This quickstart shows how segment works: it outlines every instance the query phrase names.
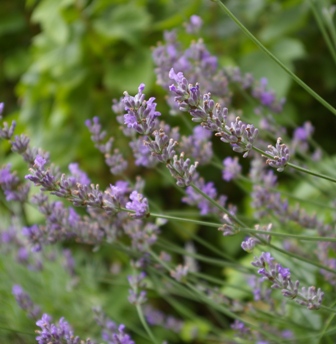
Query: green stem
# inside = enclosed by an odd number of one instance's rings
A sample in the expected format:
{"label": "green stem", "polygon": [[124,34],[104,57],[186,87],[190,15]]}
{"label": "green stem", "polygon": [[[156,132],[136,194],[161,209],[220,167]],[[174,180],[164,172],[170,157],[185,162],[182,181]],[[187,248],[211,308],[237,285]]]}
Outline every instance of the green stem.
{"label": "green stem", "polygon": [[316,7],[313,0],[309,0],[311,7],[317,23],[325,41],[328,47],[330,54],[331,54],[334,61],[336,64],[336,53],[333,45],[324,26],[324,18],[321,18],[320,12],[316,9]]}
{"label": "green stem", "polygon": [[[334,313],[330,315],[329,319],[326,320],[322,330],[320,334],[320,337],[318,341],[316,342],[321,343],[322,343],[322,340],[327,331],[328,328],[335,317],[335,313],[336,313],[335,311]],[[335,301],[334,300],[333,305],[335,305]]]}
{"label": "green stem", "polygon": [[226,260],[211,258],[205,256],[200,254],[196,254],[188,252],[184,249],[178,246],[175,246],[170,242],[160,238],[157,244],[158,246],[164,248],[170,252],[172,252],[176,253],[196,259],[201,262],[208,263],[209,265],[218,266],[224,268],[231,268],[237,271],[240,271],[244,273],[253,273],[254,269],[239,265],[237,262],[227,262]]}
{"label": "green stem", "polygon": [[[275,340],[277,338],[271,334],[267,331],[260,329],[256,324],[250,323],[245,319],[241,317],[227,308],[222,306],[222,305],[217,303],[211,299],[202,292],[193,284],[187,282],[182,285],[187,288],[194,296],[197,296],[198,301],[206,304],[212,307],[213,310],[216,310],[225,315],[234,319],[236,319],[248,325],[248,327],[255,328],[255,329],[259,328],[259,331],[265,335],[270,337]],[[170,271],[169,266],[158,257],[153,251],[149,250],[150,255],[162,266],[168,271]],[[181,286],[181,283],[177,283]]]}
{"label": "green stem", "polygon": [[298,84],[320,103],[329,110],[332,114],[336,116],[336,109],[332,105],[327,102],[312,89],[298,77],[283,63],[264,46],[234,15],[220,0],[211,0],[219,4],[225,12],[240,28],[259,48],[282,68],[285,72],[291,76],[294,81]]}
{"label": "green stem", "polygon": [[[303,203],[311,205],[325,209],[334,210],[335,208],[336,207],[327,204],[320,201],[316,201],[311,199],[304,199],[300,197],[294,196],[292,193],[277,189],[273,187],[270,187],[266,189],[275,193],[279,193],[283,196],[296,201],[300,203]],[[254,182],[252,181],[248,178],[240,174],[239,179],[235,180],[236,184],[246,193],[250,192],[245,188],[244,190],[244,187],[240,181],[247,183],[251,185],[257,184],[258,185],[263,185],[259,182]]]}
{"label": "green stem", "polygon": [[320,308],[321,310],[325,310],[327,311],[335,314],[336,313],[336,309],[331,307],[326,307],[328,306],[321,305]]}
{"label": "green stem", "polygon": [[155,338],[147,323],[144,318],[142,310],[140,305],[136,305],[137,312],[140,320],[144,328],[151,340],[154,344],[159,344],[158,340]]}
{"label": "green stem", "polygon": [[[237,230],[239,232],[244,232],[248,233],[264,235],[268,235],[280,237],[289,237],[305,241],[311,241],[332,242],[336,242],[336,238],[332,237],[310,236],[285,233],[270,232],[252,229],[244,227],[238,227]],[[161,218],[178,221],[183,222],[187,222],[201,225],[209,227],[213,227],[218,228],[223,224],[219,223],[216,223],[197,220],[166,215],[161,214],[151,213],[150,215],[154,217]]]}
{"label": "green stem", "polygon": [[229,216],[230,218],[231,219],[241,226],[243,227],[247,227],[246,226],[243,222],[233,215],[225,208],[223,207],[205,193],[195,185],[193,184],[189,185],[197,192],[200,194],[212,204]]}
{"label": "green stem", "polygon": [[328,267],[316,262],[310,260],[310,259],[303,257],[300,256],[286,250],[280,248],[276,246],[271,244],[266,244],[271,248],[272,248],[277,251],[293,258],[319,268],[332,273],[335,274],[336,274],[336,273],[335,269],[331,268]]}
{"label": "green stem", "polygon": [[210,222],[197,220],[179,217],[168,215],[154,213],[150,213],[150,215],[154,217],[161,218],[165,219],[178,221],[182,222],[195,223],[193,224],[203,225],[209,227],[215,227],[217,228],[221,226],[223,224],[218,223],[214,223]]}
{"label": "green stem", "polygon": [[[336,274],[336,271],[319,263],[313,262],[308,259],[297,255],[266,242],[263,238],[258,236],[259,234],[273,235],[273,233],[248,229],[247,230],[245,225],[244,225],[245,231],[248,232],[255,233],[255,235],[261,242],[270,247],[284,254],[317,267],[330,272]],[[188,222],[189,220],[184,218],[180,218],[158,214],[150,214],[153,216],[164,218],[173,219],[179,221]],[[327,238],[321,237],[316,237],[322,241],[331,241],[331,242],[335,241],[334,238],[328,237]],[[203,225],[207,225],[207,222],[194,220],[191,220],[191,222],[196,223],[200,223]],[[209,226],[218,228],[218,224],[214,223],[209,223]],[[308,236],[302,236],[302,240],[313,240]],[[284,236],[288,237],[292,236],[299,239],[299,235],[294,236],[294,235],[287,234]],[[274,236],[282,236],[282,233],[274,233]],[[238,230],[241,228],[237,228]]]}
{"label": "green stem", "polygon": [[269,235],[278,237],[293,238],[300,240],[306,241],[327,242],[336,242],[336,238],[334,237],[307,236],[303,235],[299,235],[284,233],[271,232],[256,230],[245,228],[239,228],[239,231],[248,233],[264,235]]}
{"label": "green stem", "polygon": [[[323,179],[336,183],[336,179],[326,175],[321,174],[317,172],[312,171],[294,164],[288,162],[287,165],[288,166],[293,168],[301,172]],[[258,148],[253,146],[253,150],[261,154],[262,156],[267,157],[272,159],[274,158],[273,156],[266,153],[262,150]]]}
{"label": "green stem", "polygon": [[336,36],[335,27],[333,21],[333,16],[332,9],[328,10],[327,8],[323,8],[322,10],[326,24],[326,25],[329,30],[331,38],[333,42],[334,48],[336,45]]}

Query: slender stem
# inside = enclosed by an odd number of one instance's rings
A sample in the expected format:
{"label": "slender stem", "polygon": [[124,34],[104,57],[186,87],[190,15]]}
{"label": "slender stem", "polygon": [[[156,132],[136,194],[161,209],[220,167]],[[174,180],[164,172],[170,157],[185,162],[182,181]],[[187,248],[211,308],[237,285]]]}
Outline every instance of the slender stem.
{"label": "slender stem", "polygon": [[313,176],[319,177],[319,178],[323,179],[336,183],[336,179],[326,175],[321,174],[317,172],[312,171],[302,167],[295,165],[291,163],[287,163],[287,166],[291,167],[301,172],[312,175]]}
{"label": "slender stem", "polygon": [[140,305],[136,305],[137,312],[140,320],[144,328],[151,340],[154,344],[159,344],[158,340],[155,338],[146,321],[144,318],[141,306]]}
{"label": "slender stem", "polygon": [[317,10],[313,0],[309,0],[311,7],[317,23],[323,36],[324,40],[326,43],[328,47],[330,54],[331,54],[334,61],[336,64],[336,53],[333,45],[324,26],[324,18],[321,18],[320,12]]}
{"label": "slender stem", "polygon": [[214,301],[210,299],[199,290],[192,284],[190,283],[186,283],[187,287],[191,290],[197,295],[199,296],[200,301],[202,301],[210,305],[214,309],[215,309],[229,317],[236,319],[241,322],[245,323],[248,327],[256,329],[267,337],[272,338],[275,344],[276,343],[280,343],[276,340],[279,339],[272,333],[261,328],[257,325],[253,323],[246,320],[245,318],[238,315],[227,308],[225,308],[220,305]]}
{"label": "slender stem", "polygon": [[[323,328],[320,334],[320,339],[319,337],[318,343],[322,343],[322,340],[327,331],[328,328],[335,317],[336,313],[335,311],[334,313],[330,315],[329,319],[326,320]],[[333,302],[333,307],[335,304],[335,302]]]}
{"label": "slender stem", "polygon": [[215,227],[217,228],[221,226],[223,224],[218,223],[214,223],[210,222],[197,220],[181,217],[179,217],[168,215],[154,213],[150,213],[150,215],[154,217],[166,219],[170,220],[174,220],[183,222],[187,222],[197,224],[206,226],[211,227]]}
{"label": "slender stem", "polygon": [[[199,302],[201,301],[206,304],[212,307],[212,309],[219,311],[225,315],[238,320],[246,324],[252,328],[257,328],[257,325],[250,323],[245,319],[241,317],[227,308],[222,306],[222,305],[217,303],[211,299],[197,288],[195,285],[190,283],[189,281],[182,285],[192,292],[194,296],[196,295]],[[150,255],[162,266],[168,271],[170,271],[169,266],[158,257],[153,251],[149,250]],[[265,335],[270,337],[276,339],[270,332],[263,330],[259,328],[259,331]],[[182,286],[179,282],[178,285]]]}
{"label": "slender stem", "polygon": [[246,227],[246,225],[240,220],[229,212],[227,209],[223,207],[205,193],[195,185],[193,184],[191,184],[191,186],[194,190],[200,194],[212,204],[225,213],[225,214],[229,215],[230,219],[234,220],[236,223],[243,227]]}
{"label": "slender stem", "polygon": [[336,308],[326,307],[328,306],[321,305],[320,308],[321,309],[325,310],[332,313],[336,313]]}
{"label": "slender stem", "polygon": [[335,274],[336,274],[336,273],[335,269],[331,268],[328,267],[316,262],[310,260],[310,259],[303,257],[300,256],[286,250],[280,248],[274,245],[270,244],[268,244],[269,247],[274,249],[281,253],[282,253],[293,258],[319,268],[332,273]]}
{"label": "slender stem", "polygon": [[[289,162],[286,165],[293,168],[301,172],[315,176],[320,178],[323,179],[336,183],[336,179],[329,176],[312,171]],[[254,150],[259,153],[265,157],[274,158],[273,156],[266,153],[262,150],[258,148],[253,146],[253,150]]]}
{"label": "slender stem", "polygon": [[293,238],[300,240],[306,241],[327,242],[336,242],[336,238],[334,237],[329,237],[311,236],[299,235],[284,233],[271,232],[256,230],[251,229],[247,228],[239,228],[239,231],[248,233],[264,235],[269,235],[278,237]]}
{"label": "slender stem", "polygon": [[313,97],[325,107],[334,115],[336,116],[336,109],[332,105],[327,102],[312,89],[298,77],[283,63],[264,46],[234,15],[220,0],[212,0],[220,5],[225,12],[240,28],[256,45],[274,61],[288,74],[292,77],[292,79],[304,89]]}
{"label": "slender stem", "polygon": [[[301,203],[304,203],[318,207],[319,207],[326,209],[333,210],[336,208],[335,207],[322,202],[323,201],[317,201],[310,199],[294,196],[292,193],[277,189],[273,187],[270,187],[266,189],[273,192],[275,192],[279,193],[283,196],[285,196],[290,199],[295,200]],[[240,181],[254,185],[254,184],[261,185],[261,182],[257,183],[242,175],[241,176],[240,174],[239,179],[235,180],[236,184],[244,191],[247,193],[248,191],[241,185]]]}
{"label": "slender stem", "polygon": [[323,8],[322,10],[326,24],[329,30],[331,38],[333,42],[334,48],[336,45],[336,36],[335,27],[333,21],[333,16],[332,9],[328,10],[327,8]]}
{"label": "slender stem", "polygon": [[[256,238],[258,238],[261,242],[278,251],[284,254],[317,267],[330,272],[336,274],[336,271],[333,269],[316,262],[311,261],[305,257],[301,257],[286,250],[284,250],[278,247],[268,243],[261,237],[257,236],[264,233],[269,236],[271,232],[259,231],[249,229],[245,229],[246,232],[251,232],[255,233]],[[172,219],[187,222],[189,219],[160,215],[162,214],[150,214],[153,216]],[[336,241],[332,238],[316,237],[321,241],[332,241],[330,242]],[[199,223],[199,222],[207,226],[207,222],[199,221],[195,220],[191,220],[192,222]],[[313,240],[306,236],[302,236],[302,240]],[[218,224],[214,223],[210,223],[210,226],[214,227],[218,227]],[[282,236],[281,233],[274,233],[274,236]],[[285,234],[286,237],[294,236],[295,235]],[[298,240],[300,236],[295,236]],[[246,225],[241,227],[246,228]],[[237,228],[238,231],[241,228]]]}
{"label": "slender stem", "polygon": [[[268,235],[280,237],[289,237],[305,241],[311,241],[332,242],[336,242],[336,238],[332,237],[313,236],[298,235],[286,233],[270,232],[252,229],[244,227],[237,227],[237,233],[242,232],[256,234],[264,235]],[[152,213],[150,215],[154,217],[162,218],[172,220],[183,222],[188,222],[205,226],[218,228],[223,224],[217,223],[190,219],[183,217],[179,217],[160,214]]]}
{"label": "slender stem", "polygon": [[246,266],[242,266],[236,262],[227,262],[226,260],[220,259],[210,258],[200,254],[193,254],[185,250],[178,246],[174,246],[172,243],[167,241],[163,239],[159,239],[158,243],[156,244],[160,247],[165,248],[170,252],[173,252],[181,254],[181,255],[191,257],[198,260],[198,261],[207,263],[210,265],[219,266],[225,268],[232,268],[238,271],[238,270],[245,273],[253,273],[255,269],[244,267]]}

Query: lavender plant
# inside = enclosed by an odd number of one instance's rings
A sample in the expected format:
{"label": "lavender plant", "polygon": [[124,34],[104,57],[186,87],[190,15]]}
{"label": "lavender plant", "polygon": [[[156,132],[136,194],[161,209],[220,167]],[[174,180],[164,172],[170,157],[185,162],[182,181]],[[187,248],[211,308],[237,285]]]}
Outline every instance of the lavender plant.
{"label": "lavender plant", "polygon": [[[76,162],[69,163],[69,172],[64,174],[43,149],[31,147],[29,138],[23,134],[15,135],[15,122],[1,124],[0,137],[27,164],[24,178],[7,163],[0,169],[0,184],[8,214],[8,222],[1,227],[1,251],[16,258],[16,263],[41,275],[49,262],[58,262],[71,281],[70,288],[76,289],[86,277],[79,273],[78,251],[84,250],[93,257],[103,251],[99,264],[104,266],[106,257],[116,255],[110,270],[106,270],[100,281],[105,286],[98,290],[105,296],[87,295],[91,302],[92,313],[84,315],[92,320],[92,335],[81,339],[66,320],[72,314],[63,314],[57,322],[52,306],[41,303],[37,306],[21,286],[15,283],[12,292],[20,308],[37,323],[36,342],[41,343],[196,343],[306,343],[331,342],[334,337],[334,289],[336,281],[333,187],[336,179],[323,164],[323,152],[312,139],[314,128],[309,121],[296,127],[293,133],[278,123],[277,117],[286,111],[284,99],[277,97],[265,78],[259,80],[235,67],[222,67],[201,39],[192,41],[188,49],[179,43],[179,31],[165,32],[163,42],[152,50],[157,82],[167,93],[166,101],[170,112],[159,112],[155,97],[146,97],[144,84],[139,85],[137,94],[132,95],[125,91],[122,97],[112,102],[113,119],[129,142],[129,150],[118,146],[118,140],[110,136],[97,116],[85,122],[91,136],[92,143],[103,156],[111,174],[111,183],[107,186],[95,184]],[[330,186],[322,203],[298,197],[293,193],[284,191],[282,174],[289,180],[305,180],[318,188],[321,179]],[[254,105],[253,113],[246,113],[235,104],[233,90],[240,92]],[[201,18],[193,15],[185,27],[188,34],[197,35],[202,25]],[[232,194],[223,194],[229,184],[245,193],[245,204],[232,201]],[[163,186],[151,200],[150,180],[158,174]],[[168,206],[170,199],[178,203],[179,211]],[[115,295],[114,278],[123,285]],[[321,209],[319,213],[311,212],[312,206]],[[4,112],[4,104],[0,102],[0,113]],[[171,122],[182,124],[175,128]],[[208,177],[218,174],[213,181]],[[119,298],[125,298],[121,307]]]}

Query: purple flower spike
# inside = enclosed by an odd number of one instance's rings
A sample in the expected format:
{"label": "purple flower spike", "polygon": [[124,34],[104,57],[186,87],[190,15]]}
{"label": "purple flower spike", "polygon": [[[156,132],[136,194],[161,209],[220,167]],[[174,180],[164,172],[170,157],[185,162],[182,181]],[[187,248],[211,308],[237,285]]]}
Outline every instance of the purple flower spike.
{"label": "purple flower spike", "polygon": [[268,146],[268,150],[264,152],[272,156],[274,158],[268,158],[265,163],[272,167],[277,169],[278,172],[282,172],[287,164],[289,160],[290,156],[288,147],[284,144],[281,143],[283,139],[279,138],[278,137],[277,142],[275,147],[270,145]]}
{"label": "purple flower spike", "polygon": [[127,344],[135,344],[135,343],[131,338],[129,335],[124,332],[125,328],[125,327],[122,323],[118,328],[118,333],[115,333],[113,336],[114,343]]}
{"label": "purple flower spike", "polygon": [[246,239],[248,240],[243,241],[241,245],[242,249],[247,252],[252,252],[257,243],[257,239],[250,237]]}
{"label": "purple flower spike", "polygon": [[2,102],[0,102],[0,116],[1,116],[4,109],[4,103]]}
{"label": "purple flower spike", "polygon": [[173,140],[174,139],[168,137],[162,129],[158,130],[160,131],[156,131],[152,134],[154,135],[154,140],[149,140],[145,141],[145,145],[147,146],[150,151],[152,156],[156,159],[161,162],[169,163],[171,159],[173,159],[175,155],[176,152],[175,152],[174,148],[177,144],[177,142]]}
{"label": "purple flower spike", "polygon": [[28,137],[23,134],[19,135],[21,136],[15,136],[14,141],[12,141],[12,151],[14,152],[21,153],[19,154],[25,153],[28,148],[30,140]]}
{"label": "purple flower spike", "polygon": [[196,173],[196,169],[198,165],[198,164],[197,160],[192,166],[190,159],[184,159],[184,153],[181,153],[179,158],[177,155],[175,155],[171,164],[171,162],[167,164],[167,168],[168,168],[172,176],[177,180],[176,184],[181,187],[189,186],[191,183],[193,179],[193,175]]}
{"label": "purple flower spike", "polygon": [[115,175],[120,174],[127,168],[127,162],[122,155],[118,149],[114,149],[112,153],[112,148],[114,140],[112,137],[108,138],[107,137],[106,131],[102,130],[102,126],[99,121],[99,117],[95,117],[91,120],[86,120],[85,123],[89,130],[91,134],[91,140],[94,142],[95,146],[100,152],[104,154],[106,164],[110,167],[110,172]]}
{"label": "purple flower spike", "polygon": [[282,267],[279,263],[278,266],[277,265],[279,275],[284,279],[288,279],[290,276],[290,270],[291,269],[287,268]]}
{"label": "purple flower spike", "polygon": [[142,290],[146,287],[146,284],[144,280],[146,276],[145,272],[141,272],[137,275],[132,275],[128,276],[128,281],[130,285],[131,289],[129,289],[129,294],[128,299],[131,304],[138,305],[145,303],[147,300],[147,294],[146,290]]}
{"label": "purple flower spike", "polygon": [[127,92],[124,92],[124,96],[123,101],[127,114],[124,115],[124,123],[128,128],[132,128],[138,133],[144,135],[148,135],[152,133],[158,129],[159,123],[157,117],[161,116],[160,112],[156,111],[156,103],[154,102],[155,98],[151,97],[148,101],[145,101],[143,92],[145,85],[141,84],[138,89],[138,94],[134,96],[130,96]]}
{"label": "purple flower spike", "polygon": [[14,285],[12,289],[12,292],[16,300],[16,301],[21,308],[26,311],[29,317],[35,319],[39,317],[40,315],[40,307],[36,306],[33,302],[28,294],[24,291],[20,285]]}
{"label": "purple flower spike", "polygon": [[127,202],[126,204],[126,208],[135,212],[135,214],[131,214],[132,217],[137,218],[141,218],[149,214],[149,210],[148,203],[147,199],[142,195],[136,191],[133,191],[130,195],[131,202]]}
{"label": "purple flower spike", "polygon": [[272,90],[267,90],[268,81],[267,78],[261,78],[258,86],[258,83],[252,90],[252,96],[260,101],[261,105],[262,105],[268,108],[272,111],[276,113],[278,113],[282,111],[285,101],[286,100],[282,99],[279,101],[277,101],[275,92]]}
{"label": "purple flower spike", "polygon": [[258,134],[258,129],[251,124],[247,124],[241,121],[240,117],[236,117],[236,120],[230,124],[230,126],[226,125],[224,130],[221,130],[214,135],[220,137],[220,140],[224,142],[229,143],[234,151],[240,153],[244,153],[242,157],[246,158],[251,150],[252,150],[254,141]]}
{"label": "purple flower spike", "polygon": [[45,170],[44,166],[46,165],[47,161],[45,158],[40,155],[37,155],[34,161],[34,166],[28,170],[32,173],[30,174],[25,176],[25,178],[33,182],[37,186],[41,185],[42,186],[41,190],[44,191],[48,190],[49,191],[57,190],[58,189],[57,182],[57,178],[51,173],[50,169],[46,170]]}
{"label": "purple flower spike", "polygon": [[82,171],[79,167],[78,163],[70,163],[68,167],[70,172],[72,175],[77,181],[79,183],[83,185],[89,185],[91,181],[90,180],[85,172]]}
{"label": "purple flower spike", "polygon": [[16,127],[16,122],[14,121],[13,120],[10,126],[9,126],[7,122],[4,122],[3,124],[3,128],[0,128],[0,138],[2,138],[6,140],[10,140],[12,137],[14,133],[14,131]]}
{"label": "purple flower spike", "polygon": [[25,184],[22,184],[19,178],[16,174],[11,172],[11,166],[8,164],[0,170],[0,185],[5,195],[7,201],[13,201],[24,202],[27,200],[29,191],[29,185]]}
{"label": "purple flower spike", "polygon": [[51,323],[52,319],[48,314],[43,314],[42,318],[36,322],[36,325],[42,329],[35,331],[39,334],[36,338],[38,344],[51,344],[49,343],[58,344],[80,344],[78,343],[87,344],[95,344],[90,339],[84,340],[86,341],[81,340],[78,336],[74,336],[73,330],[67,321],[62,317],[57,324]]}
{"label": "purple flower spike", "polygon": [[43,168],[47,161],[42,156],[38,155],[35,159],[34,163],[36,167],[40,168],[38,169],[43,169]]}
{"label": "purple flower spike", "polygon": [[242,168],[238,161],[238,159],[237,157],[231,158],[233,157],[228,157],[224,159],[223,162],[224,167],[222,172],[223,172],[222,176],[223,180],[228,181],[234,180],[235,179],[240,175]]}
{"label": "purple flower spike", "polygon": [[293,300],[297,303],[306,307],[310,310],[320,309],[324,295],[320,288],[316,290],[314,286],[308,288],[302,287],[300,293],[299,288],[300,283],[297,279],[294,283],[291,279],[290,269],[282,267],[280,264],[275,262],[274,259],[269,252],[263,252],[260,257],[255,257],[253,262],[251,264],[256,267],[259,267],[258,273],[262,275],[264,280],[268,280],[272,282],[271,289],[280,289],[283,296]]}
{"label": "purple flower spike", "polygon": [[171,277],[180,282],[186,281],[189,269],[188,265],[178,265],[175,269],[170,272]]}
{"label": "purple flower spike", "polygon": [[202,17],[200,17],[196,15],[192,15],[190,18],[190,20],[188,24],[187,22],[186,28],[186,32],[191,33],[197,33],[200,29],[202,26],[203,22],[201,18]]}

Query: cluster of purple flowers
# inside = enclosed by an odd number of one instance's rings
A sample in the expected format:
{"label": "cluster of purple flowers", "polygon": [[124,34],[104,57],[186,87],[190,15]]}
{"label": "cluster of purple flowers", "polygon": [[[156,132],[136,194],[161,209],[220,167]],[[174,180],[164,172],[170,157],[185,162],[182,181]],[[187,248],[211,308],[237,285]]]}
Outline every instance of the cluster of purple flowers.
{"label": "cluster of purple flowers", "polygon": [[[273,343],[268,340],[261,334],[249,327],[241,321],[235,320],[231,327],[234,331],[237,338],[247,340],[252,343],[261,344],[268,344]],[[284,341],[288,340],[289,341],[294,338],[293,332],[289,330],[280,331],[275,328],[270,327],[266,329],[276,337]],[[231,343],[237,343],[236,341]]]}
{"label": "cluster of purple flowers", "polygon": [[125,329],[125,325],[121,324],[118,326],[115,322],[108,318],[106,314],[99,308],[94,308],[93,310],[95,314],[95,319],[97,323],[102,329],[102,338],[106,343],[111,344],[135,344],[130,335],[126,333]]}
{"label": "cluster of purple flowers", "polygon": [[28,293],[26,293],[20,285],[14,285],[12,289],[12,292],[17,302],[21,309],[25,310],[30,318],[37,319],[40,315],[41,311],[40,307],[34,304],[30,297]]}
{"label": "cluster of purple flowers", "polygon": [[[215,102],[211,97],[210,93],[201,94],[200,87],[198,83],[191,85],[182,72],[176,73],[172,68],[169,73],[169,77],[176,83],[170,86],[170,90],[174,96],[174,100],[178,105],[180,111],[190,112],[193,121],[198,122],[207,130],[215,132],[215,136],[219,137],[222,142],[229,143],[234,151],[239,153],[243,153],[243,157],[247,157],[249,153],[254,147],[254,143],[258,135],[258,129],[251,124],[247,124],[241,121],[240,117],[236,117],[230,124],[227,123],[228,109]],[[265,163],[270,166],[276,168],[279,172],[283,171],[288,162],[290,157],[288,148],[285,144],[281,144],[281,139],[278,139],[275,147],[269,145],[265,153],[268,158]]]}
{"label": "cluster of purple flowers", "polygon": [[96,343],[89,339],[84,340],[86,341],[81,340],[78,336],[74,336],[73,330],[67,321],[63,317],[56,323],[51,323],[52,319],[51,316],[47,314],[43,314],[41,319],[36,322],[36,325],[42,329],[35,331],[39,334],[36,338],[38,344],[47,344],[51,343],[58,344],[83,344],[81,343],[90,344]]}
{"label": "cluster of purple flowers", "polygon": [[[297,159],[296,153],[299,149],[302,155],[309,154],[313,126],[308,122],[294,131],[292,141],[284,128],[280,128],[272,119],[272,115],[281,112],[284,104],[267,85],[267,79],[255,80],[251,74],[242,74],[238,68],[220,68],[217,58],[211,55],[202,40],[193,43],[184,52],[177,40],[177,32],[165,32],[165,42],[154,49],[153,54],[158,84],[170,92],[167,101],[173,116],[181,116],[189,112],[192,122],[197,123],[190,135],[162,120],[154,97],[146,98],[144,84],[139,85],[137,94],[133,96],[126,91],[120,100],[115,100],[112,107],[122,131],[128,139],[136,167],[149,168],[164,166],[163,176],[170,175],[183,194],[180,202],[198,208],[197,219],[189,221],[204,225],[198,217],[214,218],[217,222],[210,225],[216,227],[227,237],[238,233],[244,228],[255,228],[255,233],[241,243],[243,251],[250,252],[258,245],[271,246],[271,227],[292,222],[303,230],[315,228],[320,236],[332,236],[330,223],[322,220],[315,214],[311,215],[299,206],[295,206],[277,190],[278,182],[275,170],[281,172],[294,165],[289,162]],[[116,180],[104,189],[93,183],[77,163],[70,163],[68,174],[62,173],[59,167],[51,163],[48,153],[30,147],[30,140],[24,135],[14,136],[16,124],[4,123],[0,131],[0,138],[9,141],[12,152],[21,155],[30,170],[23,181],[9,163],[0,168],[0,185],[8,203],[24,206],[28,202],[40,213],[43,219],[34,224],[27,221],[15,222],[17,215],[11,216],[11,227],[1,233],[1,244],[14,244],[18,252],[16,260],[27,265],[29,255],[41,253],[47,246],[64,242],[79,243],[97,247],[105,243],[114,244],[127,256],[134,273],[127,278],[130,286],[128,300],[140,313],[143,308],[148,325],[161,325],[179,334],[185,323],[150,306],[150,288],[161,283],[165,290],[152,290],[169,298],[173,295],[184,296],[197,289],[198,295],[190,298],[195,302],[211,301],[215,309],[234,319],[231,312],[240,313],[245,306],[226,298],[220,290],[221,284],[214,278],[204,287],[207,280],[195,258],[218,265],[223,262],[199,254],[194,246],[180,250],[167,245],[166,249],[176,255],[186,253],[185,264],[176,265],[170,255],[165,252],[156,260],[155,245],[166,245],[164,240],[160,242],[160,228],[169,216],[149,212],[150,202],[144,194],[144,181],[139,177],[135,183],[122,179]],[[314,286],[299,288],[300,282],[291,279],[291,271],[275,261],[270,252],[264,252],[251,263],[262,277],[251,282],[255,301],[266,300],[273,306],[270,288],[262,293],[261,284],[267,280],[271,282],[271,289],[280,289],[283,296],[310,310],[320,310],[325,292]],[[106,133],[98,117],[85,121],[94,145],[103,156],[112,175],[123,177],[129,167],[129,160],[124,158],[125,150],[114,148],[115,140]],[[202,176],[201,169],[213,165],[220,168],[222,179],[226,182],[233,181],[250,192],[250,212],[253,216],[247,219],[240,215],[237,207],[229,202],[229,196],[220,194],[220,186]],[[36,338],[39,344],[60,343],[77,344],[81,343],[94,344],[92,340],[80,341],[64,317],[54,324],[47,313],[36,324],[40,329]],[[242,90],[249,93],[258,103],[254,113],[262,117],[259,127],[244,121],[232,105],[231,85],[239,85]],[[102,331],[102,339],[108,343],[135,344],[122,323],[118,325],[96,309],[96,320]],[[336,285],[335,269],[336,261],[333,256],[335,244],[323,242],[317,245],[324,250],[314,255],[323,263],[320,267],[326,280]],[[233,152],[241,154],[251,164],[247,181],[237,156],[216,158],[211,139],[212,134],[231,146]],[[12,291],[19,306],[35,319],[41,315],[41,311],[19,285],[15,285]],[[244,322],[236,320],[230,327],[243,338],[260,344],[269,342],[264,336],[248,327]],[[64,267],[72,278],[76,275],[74,256],[68,248],[62,251],[65,261]],[[195,34],[203,24],[199,17],[193,15],[186,27],[187,32]],[[293,338],[293,334],[276,328],[272,324],[268,330],[285,338]],[[280,243],[288,252],[296,250],[285,241]],[[275,146],[266,144],[270,138],[276,140]],[[149,338],[153,339],[150,329],[145,326]],[[249,316],[259,309],[251,307]],[[31,189],[37,189],[39,193],[31,195]],[[0,115],[5,106],[0,102]],[[282,143],[279,133],[288,144]],[[221,316],[216,316],[216,321],[221,322]],[[158,217],[156,222],[152,221],[152,216]],[[315,152],[316,160],[321,156]],[[34,266],[39,266],[37,259]]]}
{"label": "cluster of purple flowers", "polygon": [[183,326],[183,321],[174,317],[174,316],[165,313],[159,310],[155,309],[151,306],[150,305],[146,305],[144,309],[144,313],[147,321],[151,326],[160,326],[168,330],[173,332],[178,333],[180,332]]}
{"label": "cluster of purple flowers", "polygon": [[316,289],[316,287],[312,286],[308,288],[302,287],[300,292],[299,287],[300,282],[297,279],[294,283],[291,279],[291,273],[289,268],[285,268],[278,263],[275,262],[274,259],[269,252],[263,252],[259,257],[255,257],[252,265],[259,268],[258,273],[264,277],[264,279],[272,282],[271,288],[276,289],[280,289],[284,297],[294,300],[299,304],[305,306],[310,310],[315,310],[320,308],[324,295],[320,288]]}

